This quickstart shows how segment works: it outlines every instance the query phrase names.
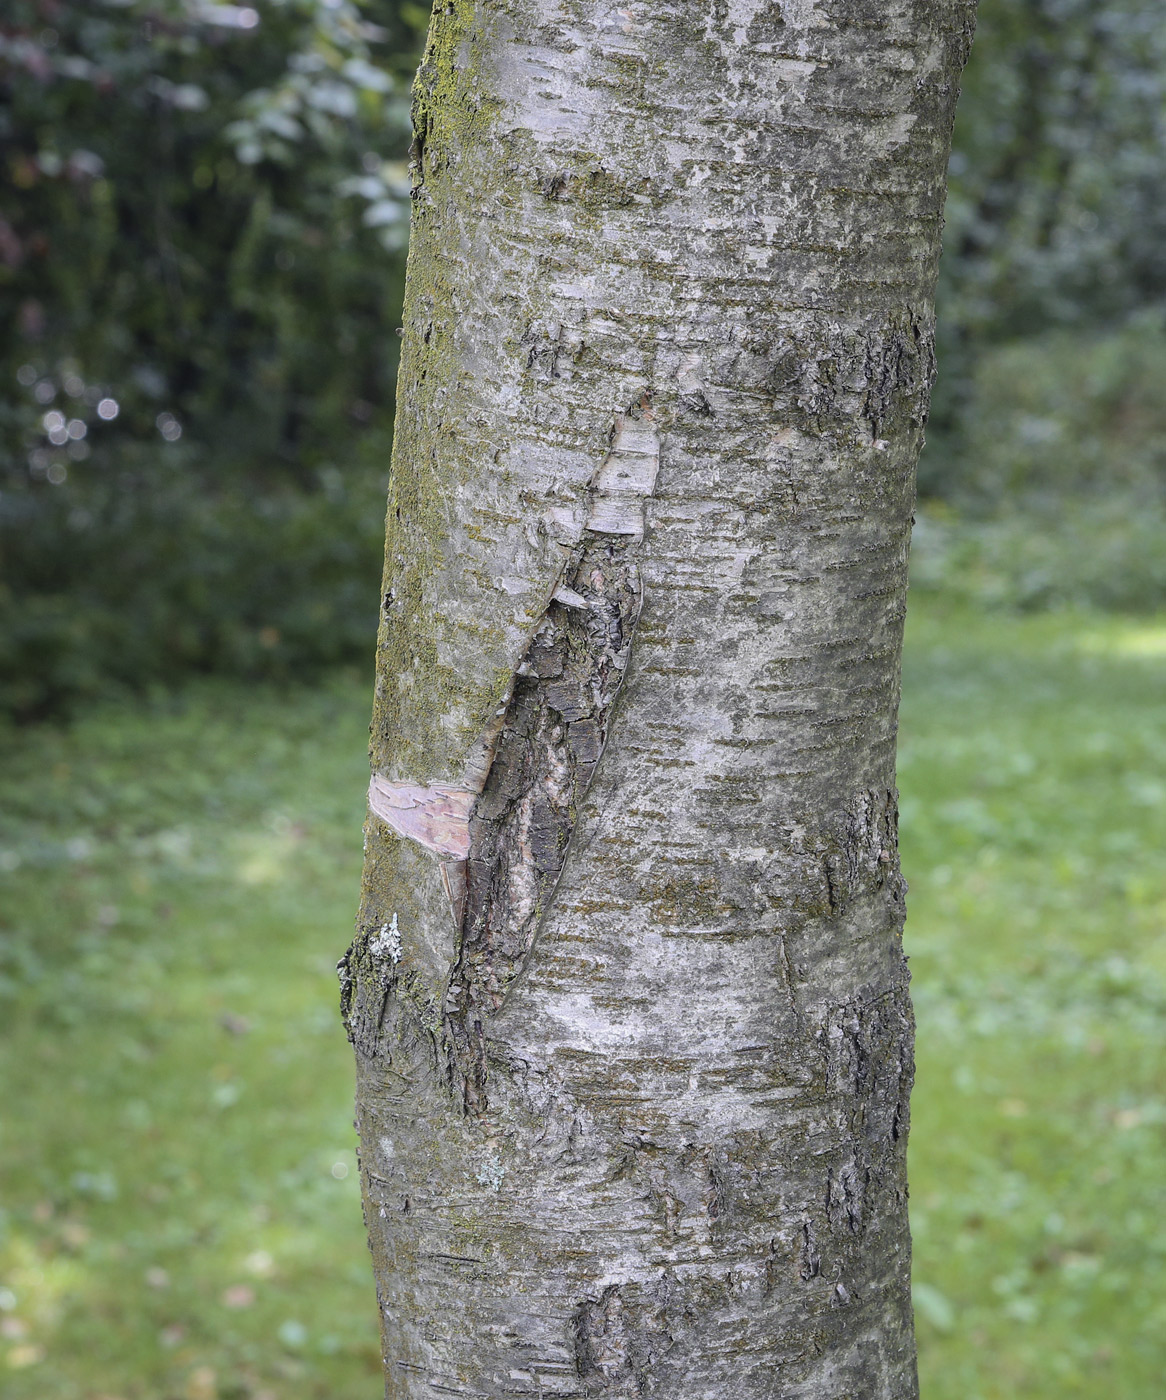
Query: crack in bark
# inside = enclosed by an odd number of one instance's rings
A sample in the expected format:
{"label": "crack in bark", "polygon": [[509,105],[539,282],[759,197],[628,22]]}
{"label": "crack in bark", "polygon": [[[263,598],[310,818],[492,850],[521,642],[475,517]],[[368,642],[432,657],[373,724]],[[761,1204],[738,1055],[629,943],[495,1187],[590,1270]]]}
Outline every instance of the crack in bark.
{"label": "crack in bark", "polygon": [[636,545],[632,538],[590,532],[578,547],[517,671],[485,783],[469,818],[469,855],[456,876],[460,946],[447,997],[445,1022],[468,1111],[481,1112],[484,1107],[486,1064],[483,1023],[503,1005],[508,987],[519,976],[531,952],[537,928],[559,881],[582,801],[604,747],[613,706],[623,680],[642,600]]}

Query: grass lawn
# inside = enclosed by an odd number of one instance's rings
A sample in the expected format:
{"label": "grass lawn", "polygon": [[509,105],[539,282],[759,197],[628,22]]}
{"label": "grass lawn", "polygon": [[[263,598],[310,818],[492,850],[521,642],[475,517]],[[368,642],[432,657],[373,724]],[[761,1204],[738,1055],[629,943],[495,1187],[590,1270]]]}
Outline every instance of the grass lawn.
{"label": "grass lawn", "polygon": [[919,1028],[911,1155],[916,1294],[924,1400],[1062,1400],[1073,1396],[1149,1400],[1166,1394],[1166,657],[1166,623],[1049,615],[1013,620],[943,610],[931,600],[913,610],[905,672],[900,758],[902,854],[910,881],[908,941]]}
{"label": "grass lawn", "polygon": [[349,938],[359,878],[369,686],[352,683],[291,694],[200,684],[171,705],[94,713],[67,733],[20,734],[4,755],[0,800],[0,924],[9,946],[0,1011],[0,1074],[5,1099],[0,1125],[0,1392],[8,1400],[244,1400],[347,1400],[380,1394],[379,1338],[355,1170],[350,1051],[338,1022],[335,964]]}
{"label": "grass lawn", "polygon": [[[337,1023],[334,964],[347,941],[358,883],[369,686],[340,679],[327,689],[292,693],[199,684],[174,701],[92,713],[64,734],[43,728],[0,738],[0,1394],[18,1400],[368,1400],[381,1393],[373,1292],[363,1240],[353,1153],[350,1052]],[[904,863],[913,885],[908,932],[920,1027],[912,1159],[924,1400],[1059,1400],[1072,1396],[1157,1400],[1166,1366],[1166,861],[1166,626],[1095,617],[985,618],[916,599],[906,665],[902,757]]]}

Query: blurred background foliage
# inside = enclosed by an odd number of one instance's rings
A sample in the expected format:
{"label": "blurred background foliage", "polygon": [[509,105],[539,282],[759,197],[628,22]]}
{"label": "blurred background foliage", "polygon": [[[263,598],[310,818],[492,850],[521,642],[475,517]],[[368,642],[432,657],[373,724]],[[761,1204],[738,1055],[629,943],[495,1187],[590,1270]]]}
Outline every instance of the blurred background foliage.
{"label": "blurred background foliage", "polygon": [[[198,671],[277,676],[370,657],[407,221],[408,89],[428,10],[399,0],[256,0],[254,7],[189,0],[10,0],[0,24],[1,94],[0,284],[6,310],[0,364],[0,710],[26,718],[66,709],[115,685],[142,687]],[[1158,0],[985,0],[957,125],[940,293],[940,376],[924,462],[916,583],[998,606],[1157,605],[1164,584],[1166,399],[1157,389],[1166,360],[1166,30]]]}
{"label": "blurred background foliage", "polygon": [[370,654],[392,414],[394,363],[408,214],[408,85],[427,11],[389,0],[272,0],[258,8],[190,0],[12,0],[0,21],[3,181],[0,203],[0,275],[6,312],[0,352],[0,637],[0,707],[21,716],[44,714],[117,684],[141,686],[198,670],[270,675]]}
{"label": "blurred background foliage", "polygon": [[940,369],[920,478],[921,504],[914,577],[918,587],[943,589],[977,603],[1024,608],[1077,605],[1160,608],[1166,576],[1166,400],[1160,391],[1166,354],[1166,22],[1160,0],[980,0],[978,33],[957,116],[938,297]]}

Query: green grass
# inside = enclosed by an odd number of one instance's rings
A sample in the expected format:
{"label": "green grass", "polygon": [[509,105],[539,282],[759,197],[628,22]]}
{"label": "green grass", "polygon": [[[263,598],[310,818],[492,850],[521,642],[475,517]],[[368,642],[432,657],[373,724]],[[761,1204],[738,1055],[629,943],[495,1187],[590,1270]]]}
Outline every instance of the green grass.
{"label": "green grass", "polygon": [[351,1054],[338,1021],[335,963],[347,943],[359,880],[369,686],[353,682],[287,695],[228,684],[195,687],[174,707],[101,710],[65,734],[46,730],[14,736],[3,757],[2,918],[9,954],[1,986],[0,1289],[0,1392],[9,1400],[215,1400],[371,1397],[380,1391],[375,1302],[363,1233],[353,1151]]}
{"label": "green grass", "polygon": [[[354,680],[287,694],[223,684],[193,686],[178,702],[96,711],[68,731],[30,730],[0,740],[0,1393],[11,1400],[365,1400],[380,1392],[374,1301],[354,1176],[350,1052],[337,1023],[334,965],[346,942],[357,890],[369,687]],[[1166,1367],[1166,869],[1166,623],[1069,616],[987,619],[928,598],[914,608],[907,654],[902,756],[904,862],[913,885],[908,932],[920,1026],[912,1160],[924,1400],[1037,1400],[1111,1393],[1125,1400],[1156,1399]]]}
{"label": "green grass", "polygon": [[907,927],[919,1028],[911,1162],[922,1383],[925,1400],[1045,1400],[1110,1395],[1136,1400],[1162,1396],[1166,1353],[1166,845],[1166,623],[1049,615],[1009,621],[933,605],[914,610],[906,659],[900,769],[903,862],[912,884]]}

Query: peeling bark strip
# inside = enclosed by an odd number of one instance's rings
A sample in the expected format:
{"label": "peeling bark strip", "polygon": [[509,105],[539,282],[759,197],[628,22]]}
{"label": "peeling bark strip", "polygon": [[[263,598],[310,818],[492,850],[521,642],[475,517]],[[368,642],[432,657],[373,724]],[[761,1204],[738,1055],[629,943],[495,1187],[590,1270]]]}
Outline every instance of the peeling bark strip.
{"label": "peeling bark strip", "polygon": [[440,855],[464,861],[470,850],[469,819],[476,793],[440,785],[425,787],[406,782],[391,782],[374,775],[370,783],[369,808],[400,835],[410,838],[426,849]]}
{"label": "peeling bark strip", "polygon": [[383,1325],[387,1395],[397,1400],[453,1394],[619,1400],[913,1400],[905,1169],[913,1045],[897,852],[894,740],[913,477],[934,366],[931,309],[951,121],[973,0],[570,0],[453,0],[436,6],[416,91],[413,222],[389,507],[364,884],[356,939],[341,966],[342,1006],[356,1053],[363,1190]]}

